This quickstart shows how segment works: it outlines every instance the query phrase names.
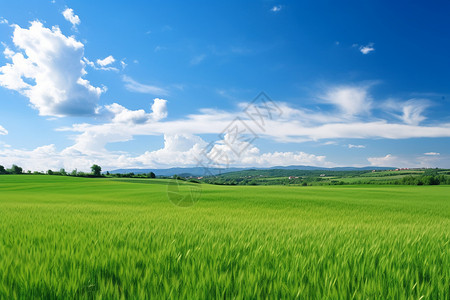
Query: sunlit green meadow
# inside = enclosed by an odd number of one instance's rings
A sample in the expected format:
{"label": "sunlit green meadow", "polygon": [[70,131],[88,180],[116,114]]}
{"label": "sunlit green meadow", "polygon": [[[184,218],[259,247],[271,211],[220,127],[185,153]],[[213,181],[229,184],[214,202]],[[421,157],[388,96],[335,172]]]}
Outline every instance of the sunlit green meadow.
{"label": "sunlit green meadow", "polygon": [[199,201],[192,207],[177,207],[167,199],[167,181],[159,179],[147,180],[121,180],[25,175],[2,175],[0,182],[0,299],[69,298],[115,299],[122,298],[174,298],[208,299],[221,298],[251,299],[264,298],[335,299],[450,299],[450,186],[320,186],[308,187],[270,186],[223,186],[203,185]]}

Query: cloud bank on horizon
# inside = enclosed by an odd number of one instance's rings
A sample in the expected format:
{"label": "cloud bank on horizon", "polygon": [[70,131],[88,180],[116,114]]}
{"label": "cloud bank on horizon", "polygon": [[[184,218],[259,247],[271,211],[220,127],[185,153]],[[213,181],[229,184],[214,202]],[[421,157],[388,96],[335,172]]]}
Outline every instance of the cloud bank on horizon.
{"label": "cloud bank on horizon", "polygon": [[[176,83],[168,76],[164,64],[159,71],[139,69],[140,64],[157,54],[153,51],[133,60],[133,68],[127,64],[122,49],[92,47],[85,39],[64,33],[61,25],[48,26],[44,21],[33,20],[27,25],[12,24],[13,17],[1,22],[11,31],[11,38],[0,35],[4,47],[3,62],[0,67],[0,84],[12,105],[6,105],[0,123],[0,165],[18,164],[29,170],[66,169],[88,170],[93,163],[100,164],[104,170],[119,168],[162,168],[198,165],[198,158],[202,156],[227,158],[222,166],[251,167],[285,165],[306,165],[327,167],[344,166],[450,167],[450,155],[446,146],[450,137],[450,120],[444,112],[449,110],[449,104],[436,101],[436,94],[419,92],[400,97],[395,93],[378,92],[386,81],[370,79],[353,80],[317,84],[302,96],[290,95],[278,96],[275,92],[273,103],[280,113],[275,117],[269,109],[257,116],[262,123],[245,113],[245,108],[254,105],[254,110],[262,109],[247,98],[251,91],[256,95],[260,87],[254,84],[248,92],[245,87],[220,89],[214,96],[215,101],[203,100],[195,92],[209,87]],[[184,69],[208,82],[208,73],[217,69],[237,55],[244,57],[257,50],[219,50],[210,46],[186,57]],[[56,136],[49,144],[14,146],[18,139],[26,139],[26,127],[42,122],[38,118],[47,118],[48,126],[45,130]],[[81,25],[80,18],[72,8],[65,7],[61,15],[72,26],[71,30],[78,33]],[[377,55],[373,43],[357,46],[366,60]],[[291,8],[280,4],[267,9],[268,17],[275,18]],[[10,130],[6,115],[27,116],[22,127],[15,125]],[[177,59],[179,54],[170,52],[170,47],[157,46],[173,59]],[[210,60],[216,59],[218,63],[205,70],[206,56]],[[246,129],[245,133],[236,139],[229,127],[236,131]],[[154,141],[160,137],[159,147],[149,144],[144,138]],[[173,29],[167,25],[160,30],[166,36]],[[183,72],[178,65],[172,65],[172,72]],[[236,152],[232,146],[239,142],[242,151]],[[346,55],[351,56],[353,46],[349,46]],[[219,87],[222,81],[212,81]],[[423,141],[430,142],[426,149]],[[152,80],[139,79],[147,76]],[[89,24],[89,18],[82,24]]]}

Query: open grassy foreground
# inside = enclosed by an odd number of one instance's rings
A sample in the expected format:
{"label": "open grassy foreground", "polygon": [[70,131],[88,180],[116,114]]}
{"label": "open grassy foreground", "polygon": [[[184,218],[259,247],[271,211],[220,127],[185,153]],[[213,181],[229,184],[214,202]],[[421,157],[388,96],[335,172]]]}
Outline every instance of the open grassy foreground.
{"label": "open grassy foreground", "polygon": [[0,299],[21,298],[93,298],[98,299],[143,298],[238,298],[377,299],[450,299],[450,186],[340,186],[308,187],[266,186],[221,186],[203,185],[202,197],[195,206],[187,208],[175,207],[167,198],[167,180],[124,181],[50,176],[0,175]]}

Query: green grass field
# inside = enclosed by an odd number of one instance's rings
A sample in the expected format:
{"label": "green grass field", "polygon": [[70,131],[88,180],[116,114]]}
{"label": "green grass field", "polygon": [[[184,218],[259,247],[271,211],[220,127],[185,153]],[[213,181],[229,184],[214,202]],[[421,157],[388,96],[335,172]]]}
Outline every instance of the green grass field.
{"label": "green grass field", "polygon": [[188,298],[197,299],[226,298],[246,299],[269,298],[334,299],[450,299],[450,186],[328,186],[300,187],[278,186],[224,186],[202,185],[202,196],[195,206],[183,208],[174,205],[167,199],[167,180],[121,180],[77,178],[57,176],[0,175],[0,299],[69,298],[115,299],[120,298]]}

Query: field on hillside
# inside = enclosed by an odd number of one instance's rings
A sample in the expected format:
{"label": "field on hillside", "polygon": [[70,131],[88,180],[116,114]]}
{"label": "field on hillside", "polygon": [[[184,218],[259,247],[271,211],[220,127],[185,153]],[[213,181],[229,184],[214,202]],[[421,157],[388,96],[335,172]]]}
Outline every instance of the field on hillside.
{"label": "field on hillside", "polygon": [[167,181],[159,179],[120,180],[30,175],[2,175],[0,181],[0,299],[24,298],[92,298],[96,299],[135,298],[188,298],[199,299],[222,298],[253,299],[257,298],[372,299],[450,299],[450,186],[226,186],[202,185],[201,198],[195,206],[184,208],[173,205],[167,198]]}
{"label": "field on hillside", "polygon": [[[390,170],[316,170],[282,169],[253,169],[238,171],[226,172],[217,176],[208,176],[201,179],[200,182],[220,185],[294,185],[311,186],[355,184],[377,184],[386,185],[390,184],[401,185],[450,185],[450,171],[447,169],[412,169]],[[188,177],[184,179],[193,180]]]}

